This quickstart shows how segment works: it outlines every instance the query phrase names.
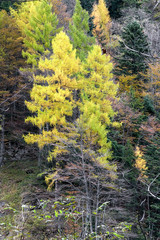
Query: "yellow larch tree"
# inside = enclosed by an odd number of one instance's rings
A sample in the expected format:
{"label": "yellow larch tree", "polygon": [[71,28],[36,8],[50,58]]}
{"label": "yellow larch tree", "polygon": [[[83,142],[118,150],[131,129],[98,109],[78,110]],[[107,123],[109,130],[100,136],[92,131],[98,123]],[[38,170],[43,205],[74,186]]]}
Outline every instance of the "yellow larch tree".
{"label": "yellow larch tree", "polygon": [[64,32],[60,32],[55,38],[52,42],[52,47],[54,54],[52,54],[50,58],[40,59],[38,68],[44,73],[34,77],[34,85],[30,95],[31,97],[31,101],[26,103],[29,110],[36,115],[26,118],[26,122],[30,122],[41,130],[41,134],[27,134],[24,138],[27,143],[38,143],[39,148],[43,148],[45,145],[50,146],[54,150],[50,152],[50,158],[55,157],[60,154],[66,151],[62,148],[63,143],[62,139],[67,140],[69,132],[70,121],[67,118],[71,117],[73,112],[74,105],[73,94],[73,90],[77,88],[76,75],[80,70],[80,60],[76,56],[76,50],[73,50],[72,46],[68,37]]}
{"label": "yellow larch tree", "polygon": [[62,30],[57,28],[58,22],[58,20],[56,14],[52,12],[52,5],[48,2],[45,0],[40,0],[38,1],[25,2],[17,9],[19,10],[13,10],[12,8],[11,12],[12,16],[16,19],[16,22],[23,35],[23,40],[25,48],[26,49],[22,51],[23,57],[27,57],[27,63],[30,63],[32,66],[37,67],[38,63],[39,60],[42,55],[44,56],[48,56],[52,50],[51,43],[56,34]]}
{"label": "yellow larch tree", "polygon": [[93,16],[93,22],[94,26],[93,31],[93,35],[97,38],[98,42],[102,48],[106,49],[108,44],[109,44],[111,40],[110,36],[111,20],[108,9],[107,8],[104,0],[99,0],[99,2],[98,4],[94,4],[93,9],[91,16],[92,18]]}
{"label": "yellow larch tree", "polygon": [[[111,125],[115,126],[119,125],[117,123],[112,121],[115,113],[112,107],[112,99],[117,97],[116,96],[118,85],[113,82],[112,78],[113,76],[111,72],[113,68],[113,65],[110,61],[110,56],[102,55],[100,46],[94,45],[93,49],[89,54],[85,62],[80,62],[79,58],[76,58],[76,50],[73,50],[68,37],[64,32],[60,32],[55,38],[52,43],[53,53],[50,58],[40,59],[38,68],[44,73],[34,77],[34,85],[31,94],[31,101],[26,103],[29,110],[36,115],[27,118],[25,122],[30,122],[41,130],[41,134],[29,134],[24,137],[27,143],[37,143],[40,149],[46,145],[51,147],[53,151],[50,152],[50,159],[58,155],[66,152],[66,143],[72,141],[73,136],[77,135],[78,128],[82,130],[83,134],[82,135],[84,150],[93,161],[97,161],[98,163],[103,165],[110,170],[115,170],[115,166],[111,165],[108,160],[111,159],[111,142],[108,141],[107,136],[108,131],[107,127]],[[77,119],[73,119],[73,111],[75,107],[79,107]],[[78,89],[79,93],[79,98],[74,101],[74,91]],[[79,145],[79,136],[76,143],[74,143],[77,148]],[[77,123],[79,127],[77,128]]]}
{"label": "yellow larch tree", "polygon": [[18,27],[21,31],[24,37],[25,35],[25,29],[27,28],[31,30],[31,25],[30,27],[29,19],[33,16],[35,16],[36,12],[36,7],[38,7],[41,3],[41,1],[39,0],[35,1],[29,1],[21,3],[21,6],[20,4],[17,10],[10,8],[10,12],[13,18],[14,17],[16,21],[16,23]]}
{"label": "yellow larch tree", "polygon": [[84,75],[81,93],[81,99],[80,113],[81,113],[79,121],[84,130],[83,141],[84,141],[86,150],[89,148],[93,155],[93,159],[96,159],[100,164],[104,164],[106,167],[110,168],[110,164],[108,162],[109,159],[111,159],[111,143],[107,139],[107,132],[108,134],[107,126],[112,125],[119,125],[115,122],[112,122],[112,118],[114,117],[115,113],[112,107],[112,103],[111,99],[116,98],[117,88],[118,90],[118,85],[114,83],[112,78],[113,76],[111,72],[113,68],[113,65],[110,61],[110,56],[106,56],[101,54],[101,50],[100,46],[94,45],[93,50],[89,54],[85,64],[84,65]]}

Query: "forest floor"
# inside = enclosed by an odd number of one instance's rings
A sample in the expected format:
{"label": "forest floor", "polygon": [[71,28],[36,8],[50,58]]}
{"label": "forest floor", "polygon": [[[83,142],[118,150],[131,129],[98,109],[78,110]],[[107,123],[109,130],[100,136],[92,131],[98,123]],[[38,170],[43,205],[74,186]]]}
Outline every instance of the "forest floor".
{"label": "forest floor", "polygon": [[0,240],[7,240],[14,239],[18,240],[22,239],[27,240],[32,239],[30,240],[60,239],[54,237],[53,230],[53,224],[49,223],[49,218],[52,217],[47,215],[47,208],[45,209],[41,207],[46,201],[53,202],[53,194],[46,191],[46,187],[44,181],[37,179],[37,174],[40,172],[37,166],[37,161],[25,160],[18,161],[12,161],[8,162],[0,168]]}

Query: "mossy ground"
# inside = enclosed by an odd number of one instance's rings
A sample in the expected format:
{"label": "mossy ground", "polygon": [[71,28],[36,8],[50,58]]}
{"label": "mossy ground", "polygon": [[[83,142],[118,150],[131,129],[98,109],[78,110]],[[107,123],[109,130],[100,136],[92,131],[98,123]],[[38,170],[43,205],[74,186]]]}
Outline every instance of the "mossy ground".
{"label": "mossy ground", "polygon": [[[0,169],[0,240],[22,240],[55,240],[68,239],[73,240],[72,236],[68,237],[62,237],[61,232],[57,231],[57,223],[56,218],[54,214],[54,209],[52,209],[53,202],[54,200],[47,191],[47,187],[41,179],[37,178],[38,174],[41,172],[37,165],[37,161],[27,160],[29,159],[25,159],[20,161],[9,161],[3,165]],[[48,202],[47,207],[39,209],[35,208],[29,204],[28,203],[25,205],[22,200],[24,195],[27,193],[27,196],[33,195],[37,195],[43,203]],[[23,211],[23,206],[33,207],[33,209],[28,209]]]}
{"label": "mossy ground", "polygon": [[[33,185],[34,186],[39,184],[38,180],[36,180],[36,177],[39,172],[36,161],[27,160],[25,159],[26,160],[16,161],[10,161],[4,164],[0,169],[0,240],[3,239],[3,240],[5,236],[9,235],[11,230],[12,231],[15,227],[15,220],[17,216],[20,212],[22,207],[21,200],[21,194],[26,191],[28,192],[32,192]],[[6,239],[13,239],[11,238],[5,238]]]}
{"label": "mossy ground", "polygon": [[1,201],[7,202],[10,206],[18,210],[20,209],[21,205],[20,206],[21,196],[20,198],[21,193],[25,191],[26,190],[31,190],[32,186],[36,184],[38,184],[38,182],[36,179],[36,177],[39,171],[38,167],[36,162],[33,162],[29,160],[24,160],[26,161],[21,160],[23,161],[15,161],[9,162],[0,168],[0,186],[1,184],[0,193],[0,197]]}

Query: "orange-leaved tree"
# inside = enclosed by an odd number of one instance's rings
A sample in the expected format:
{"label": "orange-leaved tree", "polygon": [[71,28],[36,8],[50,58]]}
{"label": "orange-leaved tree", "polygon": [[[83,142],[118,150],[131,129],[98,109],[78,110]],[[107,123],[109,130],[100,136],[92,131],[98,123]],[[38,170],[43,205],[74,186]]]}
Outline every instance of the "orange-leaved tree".
{"label": "orange-leaved tree", "polygon": [[118,37],[114,36],[114,40],[110,30],[111,28],[111,20],[108,9],[104,0],[99,0],[98,4],[94,4],[93,9],[91,16],[93,19],[94,28],[93,29],[93,34],[96,38],[98,42],[102,49],[106,50],[108,53],[108,50],[118,45],[118,41],[116,39]]}
{"label": "orange-leaved tree", "polygon": [[152,100],[154,104],[154,106],[158,111],[160,108],[160,62],[157,62],[159,61],[148,64],[148,66],[147,73],[142,75],[147,79],[148,79],[147,83],[145,85],[145,90],[144,95],[149,95]]}
{"label": "orange-leaved tree", "polygon": [[4,157],[4,130],[5,124],[4,122],[6,113],[8,113],[11,109],[11,120],[14,109],[12,103],[16,101],[19,96],[17,92],[24,86],[24,79],[20,75],[18,69],[25,66],[25,62],[22,56],[22,52],[23,44],[22,37],[21,33],[16,26],[16,22],[12,17],[8,15],[6,11],[2,10],[0,13],[0,69],[0,102],[1,124],[2,126],[1,131],[1,135],[0,166],[2,162]]}
{"label": "orange-leaved tree", "polygon": [[52,11],[56,14],[59,21],[58,27],[60,24],[60,27],[64,27],[64,30],[67,30],[69,25],[69,23],[71,19],[70,13],[67,11],[67,7],[64,2],[63,0],[49,0],[49,1],[52,6]]}

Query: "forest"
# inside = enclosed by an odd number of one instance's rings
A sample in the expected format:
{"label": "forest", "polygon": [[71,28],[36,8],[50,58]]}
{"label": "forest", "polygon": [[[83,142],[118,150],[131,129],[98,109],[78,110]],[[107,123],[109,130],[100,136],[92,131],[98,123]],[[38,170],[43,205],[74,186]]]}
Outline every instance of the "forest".
{"label": "forest", "polygon": [[112,239],[139,240],[160,240],[160,0],[12,0],[8,1],[0,0],[0,7],[0,240],[108,240]]}

